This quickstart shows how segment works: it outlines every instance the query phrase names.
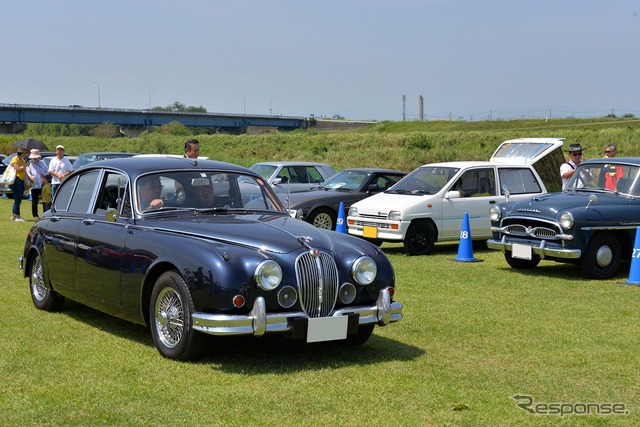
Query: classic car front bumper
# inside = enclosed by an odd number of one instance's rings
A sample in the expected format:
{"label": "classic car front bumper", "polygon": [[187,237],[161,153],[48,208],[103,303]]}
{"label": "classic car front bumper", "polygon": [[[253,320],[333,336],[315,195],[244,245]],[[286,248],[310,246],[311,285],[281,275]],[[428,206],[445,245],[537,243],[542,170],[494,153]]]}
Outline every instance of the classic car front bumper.
{"label": "classic car front bumper", "polygon": [[[543,259],[546,257],[550,257],[564,259],[578,259],[581,255],[581,249],[570,249],[558,247],[547,247],[544,239],[538,245],[527,243],[526,246],[530,246],[532,250],[532,253],[539,255]],[[500,241],[492,239],[487,241],[488,248],[493,249],[501,250],[502,252],[511,251],[514,243],[507,241],[504,235]],[[520,244],[516,242],[515,244]]]}
{"label": "classic car front bumper", "polygon": [[[246,315],[226,315],[197,312],[192,315],[193,329],[205,333],[213,335],[248,335],[261,336],[267,333],[278,333],[293,332],[296,319],[309,319],[307,314],[301,311],[293,312],[267,313],[265,302],[262,297],[258,297],[255,301],[251,312]],[[392,302],[388,288],[381,290],[375,305],[371,306],[361,306],[347,307],[334,311],[330,317],[350,316],[353,320],[357,318],[357,322],[354,326],[376,324],[381,326],[401,320],[403,305],[396,301]]]}

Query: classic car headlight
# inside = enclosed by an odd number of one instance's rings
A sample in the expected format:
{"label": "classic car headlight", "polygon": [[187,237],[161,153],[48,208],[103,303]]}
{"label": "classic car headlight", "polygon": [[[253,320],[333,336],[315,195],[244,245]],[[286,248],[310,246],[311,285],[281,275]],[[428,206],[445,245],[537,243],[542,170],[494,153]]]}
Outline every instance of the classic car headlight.
{"label": "classic car headlight", "polygon": [[574,223],[574,219],[572,214],[569,212],[565,212],[561,214],[560,219],[560,224],[564,229],[568,229],[572,227]]}
{"label": "classic car headlight", "polygon": [[358,209],[359,208],[351,206],[353,207],[350,207],[348,212],[348,216],[357,216],[358,214]]}
{"label": "classic car headlight", "polygon": [[395,221],[400,221],[401,219],[401,213],[398,211],[390,211],[388,215],[388,220]]}
{"label": "classic car headlight", "polygon": [[368,285],[373,282],[376,277],[377,273],[377,265],[372,259],[367,256],[362,256],[355,261],[353,265],[351,270],[353,278],[358,284],[363,285]]}
{"label": "classic car headlight", "polygon": [[491,221],[494,222],[498,221],[500,219],[501,215],[501,209],[496,206],[492,206],[489,211],[489,216]]}
{"label": "classic car headlight", "polygon": [[281,282],[283,275],[281,267],[274,261],[270,260],[264,260],[256,268],[254,275],[256,283],[261,289],[269,291],[275,289]]}

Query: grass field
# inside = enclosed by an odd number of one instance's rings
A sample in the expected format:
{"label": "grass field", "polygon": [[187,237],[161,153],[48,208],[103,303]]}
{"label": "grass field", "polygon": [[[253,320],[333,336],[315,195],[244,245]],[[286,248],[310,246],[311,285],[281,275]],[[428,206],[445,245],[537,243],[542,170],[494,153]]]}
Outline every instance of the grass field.
{"label": "grass field", "polygon": [[[153,346],[148,329],[107,316],[69,301],[61,313],[46,313],[33,308],[27,283],[16,266],[31,222],[17,223],[9,221],[12,200],[1,198],[0,221],[3,230],[0,245],[0,331],[0,425],[92,425],[334,426],[381,425],[420,426],[639,425],[640,381],[640,287],[625,285],[630,266],[612,281],[583,281],[577,267],[543,262],[535,271],[521,272],[510,270],[500,253],[476,247],[473,254],[484,262],[455,263],[458,244],[438,244],[434,256],[407,257],[399,245],[382,245],[395,267],[397,278],[396,298],[405,305],[403,321],[378,329],[361,349],[332,344],[295,345],[279,337],[211,339],[207,357],[198,363],[181,363],[163,359]],[[525,401],[512,398],[517,394],[530,396],[539,412],[552,411],[560,402],[564,411],[582,411],[586,403],[600,404],[602,410],[618,402],[628,415],[594,415],[593,405],[589,415],[533,415],[516,405]],[[23,213],[29,213],[28,202],[23,202]]]}

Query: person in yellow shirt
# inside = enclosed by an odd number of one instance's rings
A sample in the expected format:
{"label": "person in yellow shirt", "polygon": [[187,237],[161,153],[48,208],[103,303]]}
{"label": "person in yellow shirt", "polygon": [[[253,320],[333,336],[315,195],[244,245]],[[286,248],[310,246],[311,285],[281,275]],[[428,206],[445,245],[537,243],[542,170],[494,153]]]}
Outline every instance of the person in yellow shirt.
{"label": "person in yellow shirt", "polygon": [[15,182],[10,187],[14,197],[14,203],[13,203],[11,220],[14,221],[21,222],[25,220],[20,217],[20,207],[24,194],[24,181],[26,178],[26,169],[29,163],[26,161],[27,151],[22,148],[17,148],[17,154],[11,161],[8,167],[12,167],[16,172]]}
{"label": "person in yellow shirt", "polygon": [[47,175],[43,177],[41,196],[40,197],[42,202],[43,208],[43,212],[51,209],[52,199],[52,191],[50,181],[50,177],[51,176]]}

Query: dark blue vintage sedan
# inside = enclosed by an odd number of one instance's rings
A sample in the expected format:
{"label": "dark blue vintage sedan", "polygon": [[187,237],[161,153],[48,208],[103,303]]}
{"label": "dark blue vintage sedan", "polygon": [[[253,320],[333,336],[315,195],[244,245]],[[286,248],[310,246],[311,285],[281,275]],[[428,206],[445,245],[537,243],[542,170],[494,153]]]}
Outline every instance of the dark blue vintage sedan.
{"label": "dark blue vintage sedan", "polygon": [[563,192],[530,197],[514,203],[499,204],[490,209],[493,238],[487,241],[488,248],[503,250],[507,262],[512,268],[525,269],[534,268],[542,259],[577,264],[588,279],[609,279],[618,272],[622,263],[631,258],[637,228],[640,224],[640,158],[602,158],[583,162],[578,166]]}
{"label": "dark blue vintage sedan", "polygon": [[150,327],[154,343],[163,356],[179,360],[195,359],[203,352],[203,334],[262,336],[274,332],[310,342],[340,340],[360,345],[368,339],[376,325],[382,326],[402,319],[402,304],[394,300],[395,276],[389,260],[376,246],[352,236],[318,229],[307,223],[290,217],[273,191],[261,176],[245,168],[226,163],[182,158],[122,158],[93,163],[69,176],[59,188],[51,209],[36,222],[28,234],[20,265],[29,280],[32,299],[37,308],[49,311],[61,310],[65,297],[115,316]]}

